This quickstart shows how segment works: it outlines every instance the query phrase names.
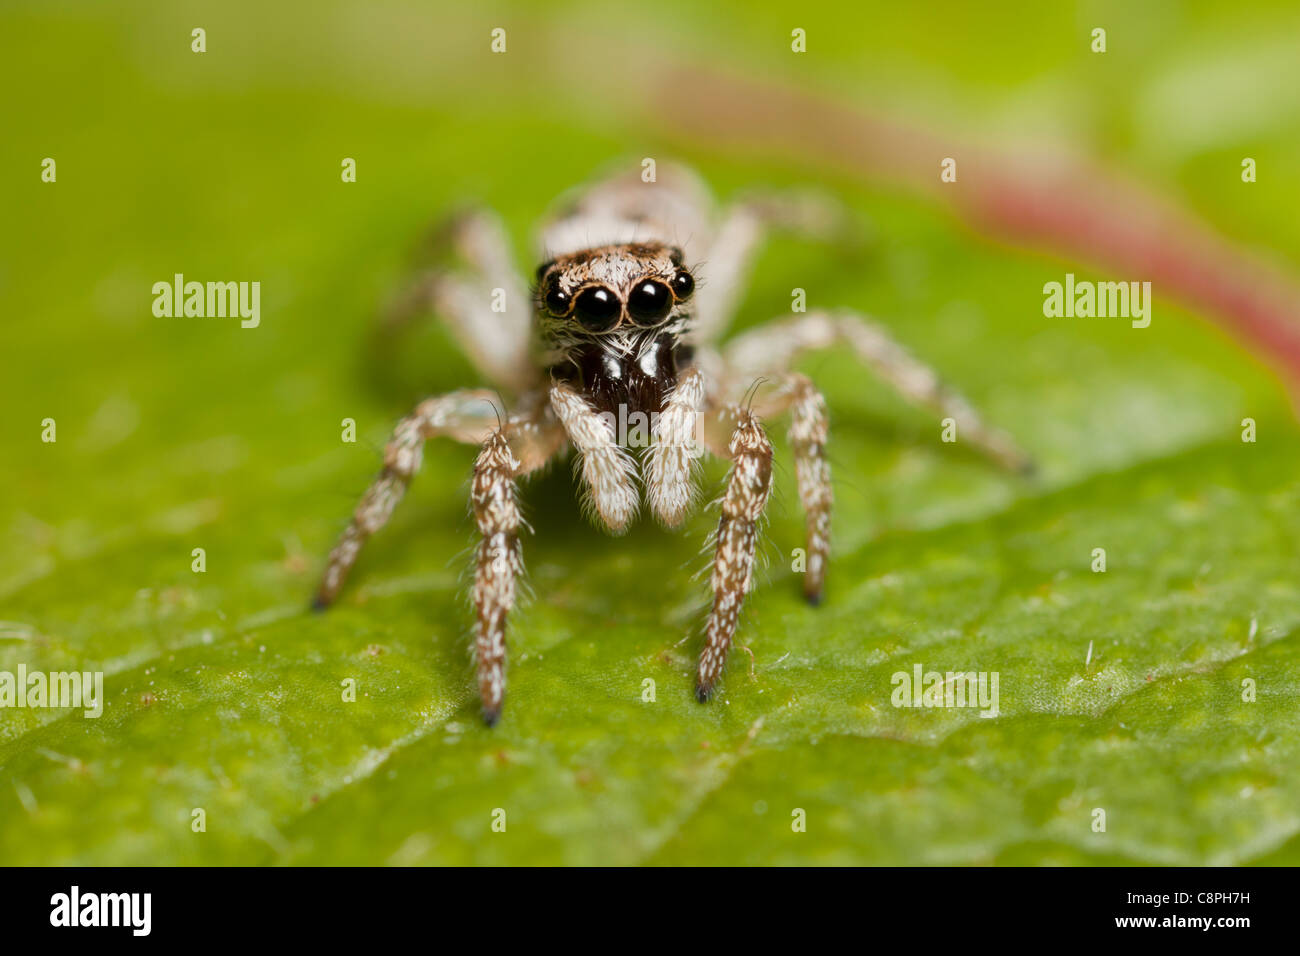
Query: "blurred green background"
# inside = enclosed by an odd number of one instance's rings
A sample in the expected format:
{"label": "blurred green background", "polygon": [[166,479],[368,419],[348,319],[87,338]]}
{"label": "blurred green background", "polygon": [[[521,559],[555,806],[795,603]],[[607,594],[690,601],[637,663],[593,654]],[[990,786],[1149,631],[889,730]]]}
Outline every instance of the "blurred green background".
{"label": "blurred green background", "polygon": [[[1152,325],[1042,317],[1042,285],[1089,266],[983,238],[930,198],[786,150],[768,155],[685,130],[654,88],[663,68],[704,66],[891,115],[935,135],[1010,152],[1050,146],[1110,164],[1294,275],[1300,250],[1300,16],[1293,3],[731,4],[483,4],[470,11],[412,2],[9,3],[0,8],[0,357],[0,669],[103,669],[108,706],[98,721],[65,711],[0,710],[0,864],[287,863],[1293,863],[1300,859],[1300,652],[1300,479],[1292,409],[1273,374],[1216,326],[1157,295]],[[529,230],[557,194],[618,162],[649,156],[693,163],[724,198],[748,187],[820,186],[846,201],[867,242],[835,248],[779,237],[766,247],[737,325],[783,314],[797,285],[815,306],[851,306],[875,315],[1042,460],[1038,482],[1013,480],[939,438],[937,425],[834,353],[806,362],[832,407],[836,542],[826,605],[806,608],[788,561],[802,527],[783,431],[763,573],[736,649],[722,697],[702,708],[689,693],[704,602],[701,545],[716,516],[703,511],[677,536],[644,522],[625,539],[607,539],[581,522],[566,466],[528,485],[525,556],[534,597],[513,619],[507,716],[493,732],[479,724],[468,651],[466,483],[473,451],[438,442],[392,524],[371,542],[336,610],[317,618],[306,609],[323,557],[372,474],[393,422],[423,395],[475,383],[472,370],[432,321],[393,363],[377,367],[367,337],[416,240],[448,208],[475,199],[498,209],[530,263]],[[891,675],[913,667],[1000,672],[1002,715],[890,707]],[[196,280],[260,280],[262,323],[153,317],[151,285],[179,271]],[[507,28],[508,53],[489,53],[491,28]],[[1088,51],[1092,27],[1108,29],[1107,54]],[[1241,183],[1241,157],[1258,160],[1259,182]],[[808,30],[808,53],[790,53],[792,28]],[[357,420],[359,443],[340,442],[343,418]],[[357,159],[358,182],[340,182],[342,158]],[[1258,421],[1258,443],[1239,441],[1245,416]],[[42,158],[57,160],[57,183],[40,182]],[[192,28],[207,30],[207,52],[190,52]],[[1095,547],[1107,549],[1107,573],[1089,570]],[[57,443],[40,442],[44,418],[57,420]],[[195,547],[207,550],[207,573],[190,572]],[[343,679],[358,680],[358,702],[341,701]]]}

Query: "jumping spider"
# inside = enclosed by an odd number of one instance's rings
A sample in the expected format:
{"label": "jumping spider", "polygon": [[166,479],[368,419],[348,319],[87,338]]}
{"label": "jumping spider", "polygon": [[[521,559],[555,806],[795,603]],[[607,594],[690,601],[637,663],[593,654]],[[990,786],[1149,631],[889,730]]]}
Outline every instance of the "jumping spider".
{"label": "jumping spider", "polygon": [[[974,409],[879,327],[848,311],[813,311],[751,330],[720,346],[761,239],[771,226],[824,236],[836,218],[828,201],[806,196],[766,195],[738,203],[716,219],[703,184],[685,169],[661,170],[658,183],[631,177],[607,180],[576,196],[541,232],[549,259],[537,270],[530,311],[499,220],[482,210],[458,216],[441,235],[469,268],[430,267],[419,275],[390,318],[399,324],[431,307],[446,323],[483,376],[514,399],[502,421],[493,389],[463,390],[427,399],[399,423],[384,453],[384,465],[331,554],[314,604],[319,610],[334,601],[365,540],[385,524],[421,463],[424,441],[440,435],[480,447],[469,495],[479,533],[473,590],[477,676],[484,717],[490,726],[500,717],[505,691],[505,633],[522,567],[517,481],[574,447],[588,515],[612,535],[627,531],[639,508],[638,472],[648,509],[668,528],[680,526],[695,502],[698,446],[731,462],[716,535],[711,584],[713,598],[694,690],[701,701],[709,699],[723,668],[744,597],[751,587],[758,527],[771,491],[772,448],[760,421],[787,412],[800,502],[806,515],[805,597],[814,605],[821,600],[830,545],[831,481],[826,452],[828,425],[825,401],[810,380],[790,367],[806,351],[842,344],[904,396],[957,421],[962,437],[1006,467],[1024,471],[1029,461],[1005,435],[984,425]],[[635,459],[611,419],[636,412],[655,414],[647,448]],[[492,311],[492,297],[504,291],[506,309]]]}

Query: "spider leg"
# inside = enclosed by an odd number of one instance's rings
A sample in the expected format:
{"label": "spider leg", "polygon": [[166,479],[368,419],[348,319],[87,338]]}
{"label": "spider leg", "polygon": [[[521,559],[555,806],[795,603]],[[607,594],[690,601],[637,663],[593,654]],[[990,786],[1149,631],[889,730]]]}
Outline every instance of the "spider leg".
{"label": "spider leg", "polygon": [[[711,579],[713,601],[705,632],[705,646],[700,658],[696,684],[696,696],[702,702],[708,700],[722,671],[736,629],[743,600],[751,586],[759,522],[763,514],[771,489],[772,448],[760,422],[749,410],[731,404],[715,412],[705,427],[716,434],[719,429],[731,429],[724,453],[732,460],[732,468],[721,504],[721,514],[715,540],[715,555]],[[716,437],[709,442],[716,448],[721,443]]]}
{"label": "spider leg", "polygon": [[637,242],[653,236],[672,241],[681,248],[689,261],[695,261],[697,246],[707,246],[713,212],[713,202],[706,185],[695,173],[681,165],[664,162],[658,165],[656,181],[648,183],[642,180],[640,170],[631,170],[622,162],[610,176],[571,191],[557,203],[556,213],[543,224],[539,240],[547,255],[558,255],[609,243]]}
{"label": "spider leg", "polygon": [[809,378],[799,373],[777,372],[755,391],[750,407],[753,413],[765,420],[790,412],[790,422],[787,434],[794,460],[798,494],[805,516],[806,554],[807,560],[803,586],[805,598],[812,604],[819,604],[822,598],[830,548],[830,521],[833,503],[830,465],[826,455],[829,425],[825,399]]}
{"label": "spider leg", "polygon": [[527,423],[514,421],[493,432],[486,440],[475,463],[471,488],[471,509],[481,537],[476,551],[475,576],[472,595],[476,613],[474,638],[477,677],[484,720],[491,727],[500,717],[506,687],[505,664],[507,619],[515,603],[517,581],[523,570],[522,551],[519,535],[521,520],[517,498],[517,478],[544,465],[562,447],[565,434],[554,420]]}
{"label": "spider leg", "polygon": [[[527,288],[520,282],[505,230],[498,216],[485,209],[473,208],[454,215],[438,226],[419,252],[415,273],[385,312],[379,329],[381,346],[392,349],[399,332],[430,310],[443,319],[475,367],[491,382],[517,392],[536,384],[537,374],[529,358],[532,301]],[[505,311],[493,311],[498,301]],[[458,260],[462,265],[458,269],[451,264]]]}
{"label": "spider leg", "polygon": [[497,427],[496,394],[487,390],[461,390],[424,400],[397,425],[384,453],[384,468],[362,497],[349,524],[330,553],[324,574],[313,603],[315,609],[322,610],[335,600],[365,541],[386,524],[422,461],[424,441],[435,436],[447,436],[464,443],[479,444]]}
{"label": "spider leg", "polygon": [[695,442],[697,426],[706,398],[706,380],[704,372],[699,367],[691,367],[680,376],[675,387],[665,400],[663,408],[655,422],[650,444],[644,460],[643,474],[650,510],[666,527],[675,528],[682,523],[695,501],[696,489],[694,479],[695,465],[701,452]]}
{"label": "spider leg", "polygon": [[757,376],[773,371],[784,372],[803,352],[844,344],[905,398],[956,422],[960,436],[1001,466],[1020,473],[1032,473],[1034,465],[1031,459],[1007,434],[986,424],[971,403],[954,389],[942,382],[935,371],[912,355],[878,325],[851,311],[824,312],[816,311],[792,319],[760,327],[743,334],[728,344],[726,356],[732,390],[749,386]]}
{"label": "spider leg", "polygon": [[762,241],[772,229],[781,229],[815,238],[828,238],[845,225],[846,217],[842,207],[829,196],[813,190],[755,194],[728,209],[706,254],[707,281],[696,293],[696,317],[690,336],[692,343],[701,344],[716,340],[724,333],[734,316]]}
{"label": "spider leg", "polygon": [[578,453],[584,489],[583,508],[593,519],[598,519],[612,534],[620,534],[627,530],[636,514],[639,502],[635,481],[636,469],[635,462],[619,444],[610,416],[599,414],[593,406],[569,385],[557,381],[550,387],[549,404]]}

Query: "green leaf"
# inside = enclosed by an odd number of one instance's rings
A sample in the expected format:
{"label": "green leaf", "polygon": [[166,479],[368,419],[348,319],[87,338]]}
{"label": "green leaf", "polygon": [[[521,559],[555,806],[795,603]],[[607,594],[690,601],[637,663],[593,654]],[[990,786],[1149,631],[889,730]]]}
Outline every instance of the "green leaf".
{"label": "green leaf", "polygon": [[[512,618],[506,716],[492,731],[480,723],[469,658],[465,572],[473,536],[465,499],[473,450],[438,441],[392,523],[370,542],[337,608],[316,616],[307,607],[324,556],[375,469],[392,423],[423,395],[475,383],[446,334],[430,326],[392,364],[376,367],[366,344],[373,314],[398,283],[404,254],[433,218],[472,195],[503,211],[520,241],[551,197],[630,148],[642,155],[634,116],[622,127],[505,98],[439,95],[414,102],[307,62],[305,79],[254,45],[255,71],[222,50],[215,12],[202,65],[186,49],[145,56],[133,36],[167,37],[172,28],[142,12],[131,35],[73,19],[43,35],[41,14],[6,11],[0,33],[27,58],[85,56],[80,71],[16,110],[4,181],[18,183],[1,249],[4,324],[0,353],[22,359],[5,374],[0,480],[0,670],[103,670],[105,713],[0,708],[0,861],[10,864],[463,863],[1295,863],[1300,860],[1300,650],[1300,481],[1296,430],[1284,392],[1237,344],[1157,294],[1152,324],[1042,317],[1042,284],[1089,269],[977,240],[923,201],[824,177],[874,239],[863,249],[831,249],[781,237],[764,250],[741,316],[746,327],[788,312],[791,287],[807,288],[811,306],[853,306],[875,316],[1041,460],[1033,482],[997,473],[839,353],[804,363],[831,407],[837,506],[827,602],[804,605],[790,554],[804,542],[788,449],[774,424],[779,466],[759,585],[749,600],[722,694],[703,706],[690,693],[705,600],[702,545],[717,515],[705,509],[677,536],[644,524],[615,540],[583,523],[567,466],[526,485],[530,599]],[[262,324],[152,317],[150,286],[175,274],[262,281]],[[894,674],[925,670],[998,673],[999,709],[893,707]],[[644,149],[694,162],[724,197],[750,185],[806,186],[813,173],[748,159],[738,164],[693,143],[652,141]],[[1300,198],[1280,176],[1238,204],[1234,185],[1210,188],[1201,153],[1151,161],[1198,172],[1189,200],[1250,224]],[[223,36],[251,18],[327,48],[348,7],[326,5],[320,22],[238,6]],[[1026,83],[1005,47],[992,47],[997,84]],[[39,184],[31,156],[58,156],[58,185]],[[1260,132],[1280,155],[1297,146],[1294,129]],[[562,149],[518,152],[520,144],[555,142],[557,115],[566,122]],[[339,183],[341,157],[358,156],[358,183]],[[359,443],[340,441],[342,419],[358,421]],[[13,89],[19,68],[0,56],[0,77]],[[39,441],[44,418],[57,420],[58,442]],[[861,50],[835,47],[832,62],[855,63]],[[392,51],[419,78],[425,58]],[[1240,440],[1244,417],[1257,421],[1258,442]],[[705,477],[716,493],[726,472],[714,462]],[[206,572],[191,571],[192,549],[206,550]]]}

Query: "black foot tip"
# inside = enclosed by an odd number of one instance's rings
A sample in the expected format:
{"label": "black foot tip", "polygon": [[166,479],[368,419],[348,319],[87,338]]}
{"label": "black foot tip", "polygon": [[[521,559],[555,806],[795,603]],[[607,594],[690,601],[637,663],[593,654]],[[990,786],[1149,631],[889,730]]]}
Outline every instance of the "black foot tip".
{"label": "black foot tip", "polygon": [[712,688],[706,688],[697,684],[695,691],[695,696],[698,702],[703,703],[708,703],[712,695]]}
{"label": "black foot tip", "polygon": [[486,726],[490,729],[496,726],[500,719],[501,713],[501,709],[484,709],[482,713],[483,720]]}
{"label": "black foot tip", "polygon": [[821,591],[811,593],[805,592],[805,601],[811,606],[816,607],[820,606],[823,602],[824,597]]}
{"label": "black foot tip", "polygon": [[322,613],[329,608],[330,602],[319,596],[316,596],[312,601],[310,606],[312,611],[317,614]]}

